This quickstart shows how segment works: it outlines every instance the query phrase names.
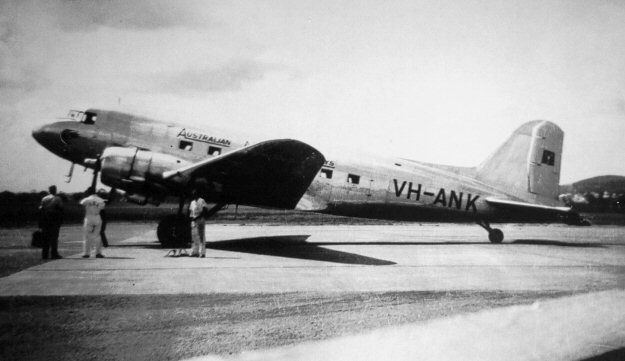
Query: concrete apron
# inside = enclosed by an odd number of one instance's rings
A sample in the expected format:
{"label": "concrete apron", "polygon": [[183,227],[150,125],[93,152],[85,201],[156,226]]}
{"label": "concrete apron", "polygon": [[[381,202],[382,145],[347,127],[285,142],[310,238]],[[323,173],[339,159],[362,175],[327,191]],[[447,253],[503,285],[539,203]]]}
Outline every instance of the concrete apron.
{"label": "concrete apron", "polygon": [[231,357],[222,358],[218,356],[197,357],[190,360],[360,360],[482,360],[574,360],[587,358],[625,347],[625,292],[615,290],[556,299],[524,306],[512,306],[415,324],[380,329],[358,335],[341,337],[328,340],[266,350],[247,352]]}
{"label": "concrete apron", "polygon": [[[567,291],[582,292],[622,288],[625,271],[625,247],[613,245],[597,247],[565,247],[529,244],[513,244],[493,245],[480,240],[483,236],[478,227],[448,225],[418,227],[376,226],[354,227],[346,226],[312,227],[291,226],[265,227],[248,226],[213,227],[206,258],[166,257],[168,250],[159,248],[153,231],[126,240],[120,245],[104,249],[105,259],[82,259],[79,254],[39,265],[0,279],[0,294],[5,296],[20,295],[176,294],[243,293],[433,291],[465,290],[482,291]],[[574,245],[587,237],[560,235],[562,229],[544,227],[534,229],[547,237]],[[596,240],[601,230],[596,229],[594,234]]]}

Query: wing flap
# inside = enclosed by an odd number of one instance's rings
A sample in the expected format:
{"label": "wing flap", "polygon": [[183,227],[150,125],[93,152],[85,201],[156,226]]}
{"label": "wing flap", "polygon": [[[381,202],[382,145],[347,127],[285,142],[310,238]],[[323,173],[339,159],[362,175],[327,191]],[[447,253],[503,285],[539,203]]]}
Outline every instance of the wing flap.
{"label": "wing flap", "polygon": [[163,173],[165,179],[173,178],[177,176],[187,178],[194,181],[204,180],[207,187],[207,197],[215,201],[226,203],[281,208],[294,208],[297,203],[309,186],[323,164],[326,160],[321,153],[309,145],[299,141],[288,139],[266,141],[250,146],[213,158],[208,159],[173,171]]}

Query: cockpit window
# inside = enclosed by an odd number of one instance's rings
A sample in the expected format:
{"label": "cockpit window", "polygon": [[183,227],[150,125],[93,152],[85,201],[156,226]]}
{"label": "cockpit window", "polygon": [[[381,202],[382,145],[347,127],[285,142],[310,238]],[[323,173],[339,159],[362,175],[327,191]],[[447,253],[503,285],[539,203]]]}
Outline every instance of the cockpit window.
{"label": "cockpit window", "polygon": [[69,115],[68,113],[68,118],[77,121],[82,122],[85,116],[85,113],[81,111],[74,110],[70,110]]}
{"label": "cockpit window", "polygon": [[74,110],[71,110],[68,115],[70,119],[78,121],[85,124],[93,124],[96,122],[97,118],[97,114],[92,112],[86,112]]}
{"label": "cockpit window", "polygon": [[85,117],[83,123],[88,124],[94,124],[97,119],[97,114],[95,113],[89,112],[85,112]]}

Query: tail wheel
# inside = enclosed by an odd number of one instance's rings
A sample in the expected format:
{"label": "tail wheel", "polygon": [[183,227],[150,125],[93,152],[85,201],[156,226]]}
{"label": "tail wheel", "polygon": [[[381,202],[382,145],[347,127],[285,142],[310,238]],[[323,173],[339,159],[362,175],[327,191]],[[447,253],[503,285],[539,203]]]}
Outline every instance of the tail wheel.
{"label": "tail wheel", "polygon": [[494,228],[490,230],[489,233],[488,238],[489,236],[489,241],[492,243],[498,244],[502,242],[504,238],[504,234],[503,233],[500,229]]}
{"label": "tail wheel", "polygon": [[191,242],[191,232],[190,223],[186,217],[175,215],[169,215],[160,222],[157,228],[157,236],[159,241],[164,248],[185,248],[190,246]]}

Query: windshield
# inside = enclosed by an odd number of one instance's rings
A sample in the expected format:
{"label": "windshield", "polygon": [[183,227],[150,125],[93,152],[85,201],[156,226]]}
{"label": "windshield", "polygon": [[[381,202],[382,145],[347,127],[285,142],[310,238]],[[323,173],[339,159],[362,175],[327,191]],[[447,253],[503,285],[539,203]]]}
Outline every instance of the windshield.
{"label": "windshield", "polygon": [[78,121],[85,124],[94,124],[97,119],[97,114],[92,112],[86,112],[75,110],[70,110],[68,116],[70,119]]}

